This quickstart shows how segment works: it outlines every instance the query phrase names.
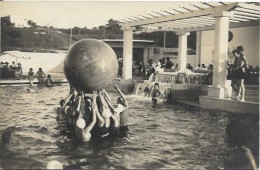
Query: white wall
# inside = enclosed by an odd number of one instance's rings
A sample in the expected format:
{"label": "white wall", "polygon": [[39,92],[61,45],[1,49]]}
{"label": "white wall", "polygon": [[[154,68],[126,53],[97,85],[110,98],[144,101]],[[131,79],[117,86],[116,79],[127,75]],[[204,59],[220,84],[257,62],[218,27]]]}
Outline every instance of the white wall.
{"label": "white wall", "polygon": [[[244,48],[244,52],[249,64],[250,65],[255,66],[259,66],[259,26],[251,26],[249,27],[231,28],[230,30],[233,34],[233,38],[229,43],[229,53],[233,50],[238,46],[242,45]],[[208,64],[206,65],[212,64],[213,59],[214,41],[214,30],[210,30],[212,31],[202,31],[201,34],[201,64]]]}

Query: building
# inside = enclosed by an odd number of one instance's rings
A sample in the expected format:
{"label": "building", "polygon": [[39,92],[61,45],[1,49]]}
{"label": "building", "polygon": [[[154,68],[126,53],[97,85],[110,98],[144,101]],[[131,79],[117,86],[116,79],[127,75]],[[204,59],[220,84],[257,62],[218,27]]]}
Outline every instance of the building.
{"label": "building", "polygon": [[[241,112],[259,112],[259,103],[239,103],[229,100],[230,94],[231,84],[230,80],[227,80],[227,63],[230,51],[231,51],[238,46],[244,46],[245,49],[244,54],[247,56],[248,62],[254,66],[259,66],[259,30],[260,8],[259,4],[236,2],[218,2],[202,3],[198,2],[196,3],[191,3],[183,7],[175,7],[168,10],[161,10],[150,16],[143,15],[136,20],[128,19],[123,19],[121,22],[122,29],[124,33],[124,51],[123,62],[130,64],[123,68],[123,76],[122,83],[128,84],[131,83],[132,75],[132,69],[130,66],[132,62],[132,40],[136,27],[142,27],[146,30],[149,29],[152,31],[173,31],[179,36],[178,53],[178,57],[179,73],[185,73],[188,58],[187,57],[187,37],[190,33],[195,31],[197,35],[196,61],[195,65],[199,63],[212,63],[214,68],[213,73],[213,81],[212,85],[207,87],[207,95],[201,96],[199,98],[199,102],[202,107],[207,107],[217,109],[223,109]],[[180,85],[182,89],[185,85]]]}
{"label": "building", "polygon": [[12,24],[14,24],[14,27],[26,28],[31,27],[29,24],[30,20],[24,18],[20,16],[13,16],[11,15],[6,17],[9,19]]}

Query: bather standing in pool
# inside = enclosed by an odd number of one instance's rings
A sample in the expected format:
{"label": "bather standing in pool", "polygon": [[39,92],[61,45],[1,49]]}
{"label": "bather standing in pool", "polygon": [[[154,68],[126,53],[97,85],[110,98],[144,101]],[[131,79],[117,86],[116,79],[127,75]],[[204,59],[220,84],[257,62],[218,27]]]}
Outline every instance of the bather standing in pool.
{"label": "bather standing in pool", "polygon": [[159,100],[163,98],[163,94],[159,89],[159,83],[155,83],[154,86],[154,88],[152,94],[152,108],[158,109],[156,108],[158,108]]}
{"label": "bather standing in pool", "polygon": [[117,106],[113,109],[118,109],[118,112],[120,112],[120,132],[124,132],[128,131],[127,122],[129,115],[129,105],[124,94],[121,91],[116,84],[114,84],[114,88],[117,90],[120,95],[117,100]]}
{"label": "bather standing in pool", "polygon": [[[97,107],[96,103],[92,102],[92,120],[90,124],[88,125],[87,126],[85,120],[81,117],[80,116],[76,123],[76,133],[77,139],[82,140],[80,141],[86,142],[90,141],[91,137],[91,133],[90,133],[96,123],[96,115]],[[97,96],[96,91],[94,91],[93,94],[93,101],[95,101],[95,99]]]}

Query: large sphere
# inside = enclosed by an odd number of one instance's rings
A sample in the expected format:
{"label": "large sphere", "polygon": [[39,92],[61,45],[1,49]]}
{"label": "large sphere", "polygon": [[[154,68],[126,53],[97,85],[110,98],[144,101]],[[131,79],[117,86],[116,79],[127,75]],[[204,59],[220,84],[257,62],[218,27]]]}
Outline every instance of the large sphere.
{"label": "large sphere", "polygon": [[71,85],[77,89],[86,92],[91,92],[94,90],[100,90],[107,87],[108,85],[112,84],[115,79],[117,75],[118,69],[118,63],[117,58],[115,53],[111,47],[105,43],[99,40],[91,39],[85,39],[77,42],[71,46],[64,61],[64,69],[65,75]]}

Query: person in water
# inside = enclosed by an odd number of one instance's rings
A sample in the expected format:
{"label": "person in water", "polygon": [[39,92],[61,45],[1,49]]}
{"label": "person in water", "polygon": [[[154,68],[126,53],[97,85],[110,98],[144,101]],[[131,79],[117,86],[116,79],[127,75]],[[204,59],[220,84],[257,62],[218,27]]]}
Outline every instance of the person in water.
{"label": "person in water", "polygon": [[157,109],[158,107],[158,106],[160,99],[164,98],[163,97],[163,93],[159,90],[159,83],[155,83],[154,86],[154,88],[152,94],[152,108],[153,108]]}
{"label": "person in water", "polygon": [[50,75],[46,76],[48,77],[45,82],[46,83],[46,87],[50,87],[53,86],[53,80],[52,80]]}
{"label": "person in water", "polygon": [[227,125],[225,132],[225,141],[230,148],[231,146],[232,150],[230,154],[229,153],[228,159],[224,163],[225,169],[252,169],[256,170],[257,168],[255,160],[253,155],[250,149],[246,147],[246,141],[250,138],[249,131],[249,127],[243,123],[239,121],[233,121]]}
{"label": "person in water", "polygon": [[127,99],[126,101],[126,97],[115,83],[114,86],[114,87],[120,95],[117,99],[117,106],[114,108],[115,112],[120,113],[120,128],[119,126],[120,132],[124,132],[128,131],[127,122],[129,115],[129,105]]}
{"label": "person in water", "polygon": [[97,122],[93,130],[94,131],[95,137],[100,138],[101,138],[101,139],[106,137],[109,136],[109,127],[106,127],[105,124],[105,120],[101,115],[99,110],[102,110],[98,108],[102,107],[99,105],[101,105],[100,96],[96,96],[98,97],[93,97],[92,100],[92,112],[96,112],[95,113],[97,117]]}
{"label": "person in water", "polygon": [[[90,133],[96,123],[96,114],[97,106],[96,104],[92,104],[92,111],[93,109],[92,115],[92,119],[91,123],[87,126],[86,127],[86,123],[84,119],[80,117],[79,118],[76,123],[76,133],[77,139],[82,140],[80,141],[86,142],[90,141],[91,137],[91,133]],[[96,92],[94,90],[93,95],[93,102],[97,96]]]}
{"label": "person in water", "polygon": [[108,105],[105,98],[103,90],[101,92],[100,90],[98,97],[99,109],[101,113],[101,115],[103,118],[105,122],[105,127],[108,128],[110,127],[110,118],[112,115],[112,113],[109,106]]}
{"label": "person in water", "polygon": [[65,100],[64,99],[60,101],[60,107],[59,107],[54,111],[57,113],[56,120],[58,124],[58,128],[61,132],[65,132],[67,131],[68,121],[68,116],[67,116],[62,108],[63,108],[65,104]]}
{"label": "person in water", "polygon": [[104,98],[106,101],[112,113],[111,115],[110,122],[111,120],[110,129],[110,135],[113,136],[118,136],[120,132],[119,126],[120,124],[120,112],[121,114],[123,110],[124,110],[122,105],[120,104],[121,107],[113,107],[113,106],[110,99],[109,95],[107,94],[105,90],[102,90],[103,95],[105,96]]}
{"label": "person in water", "polygon": [[88,96],[84,96],[85,106],[82,118],[85,120],[86,124],[87,127],[91,122],[92,120],[92,98]]}

